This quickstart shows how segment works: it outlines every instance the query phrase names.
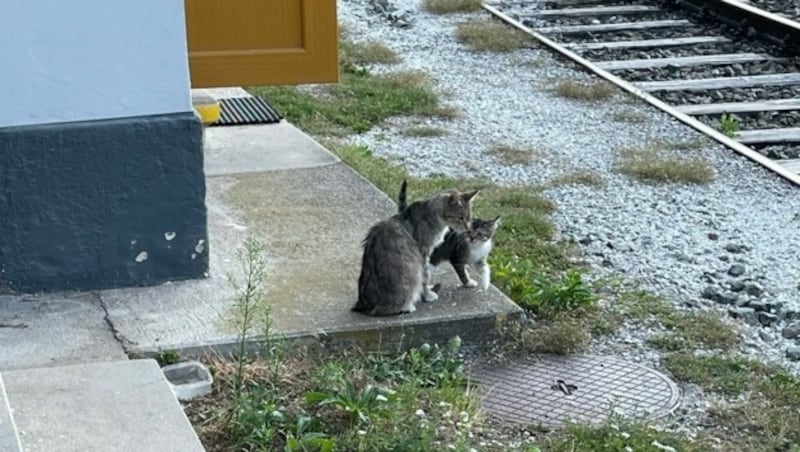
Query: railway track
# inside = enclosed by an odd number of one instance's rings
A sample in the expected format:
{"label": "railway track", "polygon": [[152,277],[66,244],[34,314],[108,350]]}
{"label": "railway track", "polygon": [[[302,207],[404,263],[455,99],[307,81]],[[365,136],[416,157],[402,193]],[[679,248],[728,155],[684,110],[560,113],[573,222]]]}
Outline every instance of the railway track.
{"label": "railway track", "polygon": [[[800,186],[800,23],[794,21],[800,14],[792,15],[791,1],[761,0],[745,3],[733,0],[600,0],[497,0],[483,4],[484,8],[508,23],[532,35],[541,42],[615,84]],[[757,4],[780,5],[780,15],[756,8]]]}

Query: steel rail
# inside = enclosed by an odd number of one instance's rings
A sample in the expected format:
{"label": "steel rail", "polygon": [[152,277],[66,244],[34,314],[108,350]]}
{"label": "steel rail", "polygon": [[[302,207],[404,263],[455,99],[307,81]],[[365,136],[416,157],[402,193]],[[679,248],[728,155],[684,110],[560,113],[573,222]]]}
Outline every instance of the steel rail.
{"label": "steel rail", "polygon": [[699,13],[709,15],[721,21],[737,27],[752,27],[756,32],[778,45],[796,50],[800,49],[800,23],[780,15],[768,12],[748,4],[735,0],[665,0],[665,3],[692,10]]}
{"label": "steel rail", "polygon": [[575,53],[528,27],[487,3],[483,3],[483,8],[500,19],[531,36],[546,46],[571,60],[576,62],[595,74],[655,107],[663,111],[711,138],[772,171],[795,185],[800,186],[800,175],[792,172],[775,161],[740,143],[688,115],[677,110],[671,106],[649,94],[637,88],[628,82],[600,68],[588,60]]}

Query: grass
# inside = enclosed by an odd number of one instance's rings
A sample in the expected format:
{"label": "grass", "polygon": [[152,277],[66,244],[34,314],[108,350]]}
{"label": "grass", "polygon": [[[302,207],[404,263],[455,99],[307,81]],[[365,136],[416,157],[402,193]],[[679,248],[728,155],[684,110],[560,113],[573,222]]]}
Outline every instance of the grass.
{"label": "grass", "polygon": [[731,115],[727,113],[723,113],[720,117],[719,130],[724,134],[729,137],[733,137],[740,129],[739,121],[736,117]]}
{"label": "grass", "polygon": [[266,98],[290,121],[308,133],[315,135],[340,135],[350,133],[363,133],[390,117],[402,115],[412,115],[435,116],[441,113],[446,117],[453,113],[441,110],[438,97],[433,90],[430,80],[425,74],[418,72],[401,72],[384,75],[373,75],[368,73],[342,72],[340,84],[327,87],[323,96],[316,96],[292,87],[253,87],[247,88],[252,94]]}
{"label": "grass", "polygon": [[400,62],[400,59],[394,51],[384,44],[378,41],[356,42],[343,38],[340,42],[340,62],[344,67],[374,64],[394,64]]}
{"label": "grass", "polygon": [[715,173],[709,162],[705,159],[700,157],[692,157],[678,156],[662,141],[657,141],[640,148],[621,149],[616,165],[616,171],[641,181],[651,183],[698,184],[707,184],[714,180]]}
{"label": "grass", "polygon": [[425,126],[412,126],[401,130],[401,134],[408,137],[427,138],[439,137],[447,135],[449,132],[445,129],[437,127]]}
{"label": "grass", "polygon": [[636,110],[630,109],[624,109],[616,111],[612,114],[612,118],[614,121],[621,122],[634,123],[634,124],[647,122],[648,116]]}
{"label": "grass", "polygon": [[728,351],[739,345],[740,339],[738,333],[734,327],[725,323],[720,315],[712,312],[705,312],[683,311],[676,309],[673,304],[659,297],[647,292],[636,291],[620,294],[614,307],[619,322],[632,322],[651,327],[659,327],[663,329],[663,333],[652,336],[648,341],[655,348],[666,351],[684,351],[702,349]]}
{"label": "grass", "polygon": [[531,44],[530,37],[524,33],[516,29],[499,22],[493,21],[469,21],[458,24],[456,31],[456,38],[458,41],[474,51],[505,52],[509,52],[523,48]]}
{"label": "grass", "polygon": [[552,90],[557,96],[570,99],[586,102],[597,102],[607,100],[613,97],[616,92],[615,87],[607,82],[599,80],[588,83],[583,83],[570,80],[557,82]]}
{"label": "grass", "polygon": [[432,13],[437,14],[460,13],[477,11],[481,9],[481,0],[424,0],[423,5],[426,10]]}
{"label": "grass", "polygon": [[583,185],[593,187],[602,187],[606,184],[604,179],[599,174],[588,171],[578,171],[555,177],[544,184],[544,188],[547,189],[563,186],[572,185]]}
{"label": "grass", "polygon": [[570,425],[563,431],[545,439],[540,450],[549,451],[597,452],[649,451],[647,452],[669,451],[694,452],[714,450],[702,441],[691,441],[678,435],[659,431],[643,422],[633,422],[612,416],[610,420],[598,426],[575,424]]}
{"label": "grass", "polygon": [[535,150],[528,148],[522,148],[505,145],[496,145],[489,148],[488,153],[502,162],[506,165],[511,166],[528,164],[538,154]]}

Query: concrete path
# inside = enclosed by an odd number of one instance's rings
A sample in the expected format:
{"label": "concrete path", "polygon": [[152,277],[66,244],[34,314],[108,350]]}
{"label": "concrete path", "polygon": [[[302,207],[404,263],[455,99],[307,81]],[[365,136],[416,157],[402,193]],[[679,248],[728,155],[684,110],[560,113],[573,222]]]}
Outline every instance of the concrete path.
{"label": "concrete path", "polygon": [[[77,451],[154,452],[202,452],[204,449],[177,400],[171,391],[157,363],[153,360],[133,360],[7,371],[0,373],[6,392],[0,392],[0,450],[7,452],[22,450],[29,452]],[[13,415],[16,433],[3,427],[11,425],[9,413]]]}

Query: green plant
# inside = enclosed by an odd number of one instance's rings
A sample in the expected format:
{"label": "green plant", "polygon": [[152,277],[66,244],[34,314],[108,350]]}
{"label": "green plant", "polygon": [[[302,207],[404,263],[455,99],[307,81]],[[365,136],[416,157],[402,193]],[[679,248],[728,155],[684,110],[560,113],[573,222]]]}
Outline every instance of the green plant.
{"label": "green plant", "polygon": [[321,405],[319,406],[332,405],[338,407],[349,415],[353,423],[369,423],[376,417],[385,417],[391,413],[392,405],[397,404],[398,398],[395,391],[387,388],[381,388],[368,384],[360,391],[350,379],[345,379],[342,389],[334,392],[320,391],[308,392],[305,396],[306,403]]}
{"label": "green plant", "polygon": [[249,335],[254,326],[254,322],[258,307],[263,296],[262,286],[266,271],[266,262],[263,256],[263,245],[255,238],[251,236],[245,240],[243,247],[237,250],[237,258],[241,267],[241,271],[244,276],[244,280],[241,284],[232,273],[228,274],[228,280],[235,291],[233,306],[235,321],[238,327],[237,338],[238,352],[236,356],[236,369],[233,380],[236,397],[241,397],[243,393],[243,383],[244,367],[247,360],[246,348]]}
{"label": "green plant", "polygon": [[179,353],[175,350],[166,350],[159,353],[156,359],[160,366],[164,366],[176,363],[180,361],[180,357]]}
{"label": "green plant", "polygon": [[590,83],[582,83],[571,80],[559,81],[552,89],[557,96],[585,102],[595,102],[610,99],[616,91],[614,86],[609,83],[602,80],[594,81]]}
{"label": "green plant", "polygon": [[474,51],[509,52],[523,48],[530,43],[530,37],[521,31],[499,22],[493,22],[471,20],[458,25],[456,31],[456,37],[458,41],[464,44]]}
{"label": "green plant", "polygon": [[461,337],[455,336],[449,340],[446,348],[442,349],[436,343],[432,346],[427,343],[423,344],[418,348],[413,348],[395,357],[385,354],[375,354],[368,356],[367,361],[371,373],[377,381],[391,380],[397,382],[407,382],[412,381],[422,386],[436,386],[446,381],[459,381],[463,375],[464,367],[463,362],[456,356],[461,344]]}
{"label": "green plant", "polygon": [[288,431],[286,434],[286,444],[284,450],[286,452],[308,452],[312,451],[329,452],[335,449],[336,442],[326,434],[318,431],[309,431],[315,424],[312,417],[305,415],[298,416],[294,431]]}
{"label": "green plant", "polygon": [[727,113],[723,113],[720,118],[719,129],[722,133],[729,137],[733,137],[740,129],[739,121],[736,117],[731,115]]}
{"label": "green plant", "polygon": [[549,315],[591,306],[596,300],[589,285],[584,282],[580,271],[576,269],[568,269],[559,281],[553,281],[546,275],[538,271],[534,265],[528,260],[519,260],[515,262],[509,260],[495,263],[493,272],[495,281],[511,298],[521,306],[538,314]]}
{"label": "green plant", "polygon": [[426,10],[435,14],[442,14],[460,12],[472,12],[481,9],[481,0],[424,0],[423,4]]}

